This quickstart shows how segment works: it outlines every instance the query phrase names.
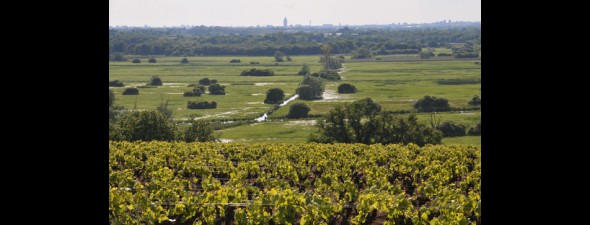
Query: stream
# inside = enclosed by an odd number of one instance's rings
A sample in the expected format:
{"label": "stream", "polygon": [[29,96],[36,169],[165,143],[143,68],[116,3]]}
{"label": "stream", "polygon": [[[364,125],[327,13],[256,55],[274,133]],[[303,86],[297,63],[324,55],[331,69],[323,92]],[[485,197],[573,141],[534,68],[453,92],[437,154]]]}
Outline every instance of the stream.
{"label": "stream", "polygon": [[[279,108],[284,106],[288,104],[289,102],[294,100],[300,96],[297,94],[295,94],[295,95],[283,102],[284,103],[279,104]],[[255,119],[258,122],[264,121],[266,120],[268,116],[266,112],[264,115],[260,117]]]}

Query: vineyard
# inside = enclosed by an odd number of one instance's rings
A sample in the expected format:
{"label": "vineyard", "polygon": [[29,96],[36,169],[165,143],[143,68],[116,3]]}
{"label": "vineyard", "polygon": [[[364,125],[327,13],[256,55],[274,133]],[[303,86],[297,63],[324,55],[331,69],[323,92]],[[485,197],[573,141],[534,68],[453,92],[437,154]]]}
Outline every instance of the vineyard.
{"label": "vineyard", "polygon": [[109,142],[109,219],[111,224],[333,224],[481,224],[480,178],[481,172],[480,147],[458,145],[448,146],[440,145],[421,147],[413,145],[309,144],[191,143],[156,142]]}

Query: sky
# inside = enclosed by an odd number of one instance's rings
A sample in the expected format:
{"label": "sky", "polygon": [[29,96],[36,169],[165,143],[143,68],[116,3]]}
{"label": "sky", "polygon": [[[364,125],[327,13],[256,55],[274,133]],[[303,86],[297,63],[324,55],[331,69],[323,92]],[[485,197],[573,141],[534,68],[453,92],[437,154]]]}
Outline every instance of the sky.
{"label": "sky", "polygon": [[142,26],[146,25],[154,27],[188,25],[223,26],[264,26],[268,25],[282,26],[283,18],[287,17],[289,25],[309,25],[310,21],[313,26],[325,24],[342,25],[386,24],[397,23],[429,23],[443,20],[460,21],[481,21],[481,0],[109,0],[109,26]]}

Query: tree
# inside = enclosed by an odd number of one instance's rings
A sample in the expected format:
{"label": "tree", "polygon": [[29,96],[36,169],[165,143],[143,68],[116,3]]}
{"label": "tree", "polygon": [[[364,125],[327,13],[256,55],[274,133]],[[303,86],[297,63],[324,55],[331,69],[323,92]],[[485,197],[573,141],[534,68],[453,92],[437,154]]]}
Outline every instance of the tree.
{"label": "tree", "polygon": [[275,51],[274,57],[276,62],[283,62],[284,60],[284,53],[283,53],[280,51]]}
{"label": "tree", "polygon": [[158,61],[154,58],[151,58],[147,61],[150,63],[155,63]]}
{"label": "tree", "polygon": [[141,63],[141,60],[136,58],[137,59],[135,59],[131,62],[137,64]]}
{"label": "tree", "polygon": [[353,85],[347,83],[343,83],[338,86],[338,93],[356,93],[357,91],[356,87]]}
{"label": "tree", "polygon": [[428,50],[424,50],[426,51],[420,51],[419,54],[420,58],[425,59],[427,59],[431,57],[435,56],[434,53]]}
{"label": "tree", "polygon": [[303,64],[299,72],[298,71],[298,75],[309,75],[311,72],[310,68],[307,64]]}
{"label": "tree", "polygon": [[153,75],[150,80],[149,85],[155,86],[159,86],[163,85],[163,83],[161,79],[156,75]]}
{"label": "tree", "polygon": [[176,126],[163,114],[157,111],[141,111],[128,114],[123,117],[119,123],[122,134],[127,141],[150,141],[154,140],[171,141],[176,139]]}
{"label": "tree", "polygon": [[217,84],[213,84],[209,86],[208,89],[210,93],[210,95],[225,95],[225,86],[224,86]]}
{"label": "tree", "polygon": [[118,42],[114,44],[112,48],[113,52],[119,52],[124,53],[127,49],[127,43],[125,42]]}
{"label": "tree", "polygon": [[352,53],[352,59],[357,59],[368,58],[372,57],[372,56],[369,50],[364,46],[362,46],[357,49],[357,50]]}
{"label": "tree", "polygon": [[159,105],[156,109],[156,110],[165,116],[170,120],[174,119],[173,118],[173,111],[170,109],[168,109],[169,101],[168,99],[164,101],[162,98],[161,101]]}
{"label": "tree", "polygon": [[182,64],[188,64],[189,62],[187,58],[183,58],[181,61]]}
{"label": "tree", "polygon": [[132,87],[130,88],[126,88],[122,93],[122,95],[139,95],[139,90],[136,88]]}
{"label": "tree", "polygon": [[216,141],[216,139],[213,134],[213,129],[210,125],[210,124],[204,121],[200,120],[195,120],[195,116],[190,116],[189,122],[191,125],[183,134],[183,140],[186,142],[201,142]]}
{"label": "tree", "polygon": [[451,109],[447,99],[428,96],[426,96],[421,99],[420,99],[415,103],[414,108],[416,109],[420,112],[437,112],[450,111]]}
{"label": "tree", "polygon": [[117,80],[113,80],[115,81],[109,81],[109,87],[124,87],[124,85],[121,81]]}
{"label": "tree", "polygon": [[474,106],[480,106],[481,104],[481,98],[477,95],[476,95],[471,99],[472,100],[468,102],[469,105]]}
{"label": "tree", "polygon": [[306,76],[301,84],[301,85],[296,91],[300,98],[304,100],[310,100],[321,99],[323,94],[324,88],[323,81],[319,78],[314,77],[310,76]]}
{"label": "tree", "polygon": [[205,86],[211,85],[211,80],[210,82],[209,78],[202,78],[204,79],[200,79],[199,82],[200,85],[207,85]]}
{"label": "tree", "polygon": [[265,104],[274,104],[282,100],[285,96],[284,92],[282,89],[278,88],[271,88],[273,89],[269,89],[266,94],[266,98],[264,101]]}
{"label": "tree", "polygon": [[115,98],[115,96],[113,92],[111,92],[113,91],[109,89],[109,107],[110,107],[114,104]]}
{"label": "tree", "polygon": [[[330,143],[358,143],[371,144],[380,143],[384,144],[401,143],[403,144],[414,143],[421,146],[428,144],[440,144],[442,140],[442,133],[423,124],[418,124],[416,115],[412,114],[406,118],[397,115],[392,112],[379,112],[369,109],[370,104],[364,104],[373,101],[369,99],[348,104],[337,106],[322,117],[317,124],[320,134],[319,136],[310,136],[309,141],[313,142]],[[367,111],[372,113],[367,115]]]}
{"label": "tree", "polygon": [[136,48],[136,54],[141,55],[147,55],[151,54],[152,50],[152,46],[148,44],[142,44],[137,47]]}
{"label": "tree", "polygon": [[292,105],[291,104],[290,109],[288,114],[286,117],[291,119],[295,119],[308,117],[308,112],[311,110],[310,107],[303,103],[296,103]]}
{"label": "tree", "polygon": [[438,125],[438,129],[442,132],[445,137],[465,136],[466,132],[465,130],[465,126],[464,126],[453,121],[444,121],[439,127]]}
{"label": "tree", "polygon": [[475,128],[473,127],[469,129],[468,134],[469,135],[473,136],[477,136],[481,135],[481,122],[477,124]]}
{"label": "tree", "polygon": [[366,97],[366,98],[355,101],[352,104],[357,107],[363,109],[364,109],[364,115],[370,115],[372,114],[381,112],[382,106],[377,103],[368,97]]}

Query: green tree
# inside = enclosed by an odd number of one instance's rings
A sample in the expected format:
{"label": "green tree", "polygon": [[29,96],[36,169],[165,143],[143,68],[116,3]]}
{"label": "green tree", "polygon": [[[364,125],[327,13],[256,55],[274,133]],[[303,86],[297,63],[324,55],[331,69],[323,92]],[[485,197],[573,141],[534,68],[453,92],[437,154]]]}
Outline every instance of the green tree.
{"label": "green tree", "polygon": [[420,51],[419,54],[420,58],[425,59],[429,59],[427,58],[433,57],[435,56],[433,52],[428,50],[422,50],[424,51]]}
{"label": "green tree", "polygon": [[205,86],[211,85],[211,82],[209,78],[202,78],[204,79],[200,79],[199,82],[200,85],[207,85]]}
{"label": "green tree", "polygon": [[468,102],[469,105],[474,106],[480,106],[481,104],[481,98],[477,95],[476,95],[471,99],[472,100]]}
{"label": "green tree", "polygon": [[473,136],[477,136],[481,135],[481,122],[476,125],[476,126],[469,129],[468,134],[469,135]]}
{"label": "green tree", "polygon": [[225,95],[225,86],[224,86],[217,84],[213,84],[209,86],[208,89],[210,93],[210,95]]}
{"label": "green tree", "polygon": [[298,75],[309,75],[311,72],[309,65],[305,64],[303,64],[299,72],[298,71]]}
{"label": "green tree", "polygon": [[163,85],[163,83],[161,79],[156,75],[153,75],[151,78],[149,83],[147,84],[155,86],[159,86]]}
{"label": "green tree", "polygon": [[439,127],[438,125],[438,129],[442,132],[445,137],[465,136],[466,133],[465,126],[464,126],[453,121],[444,121]]}
{"label": "green tree", "polygon": [[414,108],[416,109],[420,112],[437,112],[450,111],[451,109],[447,99],[428,96],[426,96],[421,99],[420,99],[415,103]]}
{"label": "green tree", "polygon": [[275,51],[274,57],[276,62],[283,62],[284,60],[284,58],[285,54],[280,51]]}
{"label": "green tree", "polygon": [[183,58],[181,61],[182,64],[188,64],[189,62],[187,58]]}
{"label": "green tree", "polygon": [[177,130],[175,124],[163,114],[157,111],[141,111],[130,113],[122,117],[119,124],[122,134],[127,141],[150,141],[154,140],[169,141],[175,140]]}
{"label": "green tree", "polygon": [[155,63],[158,61],[154,58],[151,58],[147,61],[150,63]]}
{"label": "green tree", "polygon": [[137,64],[142,62],[141,61],[141,60],[136,58],[137,59],[135,59],[131,62]]}
{"label": "green tree", "polygon": [[195,116],[190,116],[189,122],[191,125],[183,134],[183,140],[186,142],[203,142],[216,141],[216,139],[213,134],[213,129],[210,125],[210,124],[204,121],[200,120],[195,120]]}
{"label": "green tree", "polygon": [[290,108],[288,115],[286,117],[291,119],[295,119],[308,117],[308,112],[311,110],[310,107],[303,103],[295,103],[291,105]]}
{"label": "green tree", "polygon": [[266,94],[266,98],[264,101],[265,104],[274,104],[282,100],[285,96],[284,92],[282,89],[278,88],[271,88],[273,89],[269,89]]}
{"label": "green tree", "polygon": [[301,85],[296,91],[300,98],[304,100],[310,100],[321,99],[323,94],[324,89],[324,85],[322,80],[319,78],[314,77],[310,76],[306,76],[301,84]]}
{"label": "green tree", "polygon": [[357,91],[356,87],[353,85],[347,83],[343,83],[338,86],[338,93],[356,93]]}

